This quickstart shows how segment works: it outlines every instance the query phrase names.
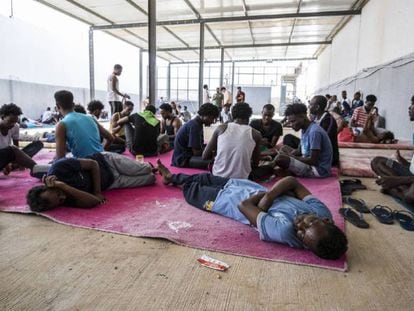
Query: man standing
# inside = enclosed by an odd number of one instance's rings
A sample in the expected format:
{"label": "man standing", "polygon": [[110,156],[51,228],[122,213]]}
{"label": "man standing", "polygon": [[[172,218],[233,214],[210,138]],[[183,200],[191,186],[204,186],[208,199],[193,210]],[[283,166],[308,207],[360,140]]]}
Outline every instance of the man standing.
{"label": "man standing", "polygon": [[245,101],[245,93],[243,92],[241,87],[239,87],[241,86],[237,87],[237,91],[238,89],[236,96],[236,102],[239,103],[244,103]]}
{"label": "man standing", "polygon": [[118,64],[117,63],[114,67],[113,71],[109,76],[107,80],[108,101],[110,105],[111,109],[111,115],[122,110],[122,100],[123,98],[130,99],[130,96],[127,94],[122,94],[119,90],[119,81],[118,76],[120,76],[122,72],[122,66]]}
{"label": "man standing", "polygon": [[225,105],[229,105],[229,107],[231,106],[233,102],[232,101],[232,95],[230,91],[228,91],[224,86],[223,88],[222,86],[221,91],[223,95],[223,106]]}
{"label": "man standing", "polygon": [[211,160],[215,157],[212,173],[216,176],[231,178],[247,179],[253,167],[257,167],[260,159],[260,148],[261,136],[259,132],[248,125],[252,112],[251,107],[246,103],[235,105],[232,109],[233,122],[219,125],[214,132],[212,137],[205,149],[203,155],[203,160]]}
{"label": "man standing", "polygon": [[211,99],[209,92],[208,87],[209,86],[205,84],[203,87],[203,104],[210,103],[210,97]]}
{"label": "man standing", "polygon": [[351,106],[348,99],[347,98],[347,94],[346,90],[343,90],[342,93],[342,99],[341,103],[342,109],[342,116],[345,118],[352,116],[352,111]]}
{"label": "man standing", "polygon": [[274,164],[279,166],[280,168],[300,177],[304,177],[323,178],[331,175],[332,155],[332,145],[326,131],[314,122],[310,121],[307,115],[307,107],[303,104],[291,104],[286,107],[285,114],[289,123],[292,124],[292,128],[296,131],[302,130],[302,136],[299,148],[286,154],[280,152],[274,161]]}
{"label": "man standing", "polygon": [[213,96],[212,103],[219,108],[219,111],[221,111],[223,104],[224,95],[220,92],[220,88],[216,88],[216,92]]}
{"label": "man standing", "polygon": [[265,149],[273,148],[275,147],[280,137],[283,136],[283,129],[281,124],[273,119],[275,111],[274,105],[269,104],[263,105],[262,114],[262,119],[258,119],[250,121],[250,126],[260,132],[262,137],[261,144]]}

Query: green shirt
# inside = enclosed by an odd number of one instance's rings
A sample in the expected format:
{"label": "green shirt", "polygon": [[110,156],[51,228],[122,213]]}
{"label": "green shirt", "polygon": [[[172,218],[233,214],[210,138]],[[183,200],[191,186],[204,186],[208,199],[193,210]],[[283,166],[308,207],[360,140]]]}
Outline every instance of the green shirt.
{"label": "green shirt", "polygon": [[224,97],[225,96],[221,93],[215,93],[212,100],[213,104],[220,108],[221,106],[222,108],[222,104]]}

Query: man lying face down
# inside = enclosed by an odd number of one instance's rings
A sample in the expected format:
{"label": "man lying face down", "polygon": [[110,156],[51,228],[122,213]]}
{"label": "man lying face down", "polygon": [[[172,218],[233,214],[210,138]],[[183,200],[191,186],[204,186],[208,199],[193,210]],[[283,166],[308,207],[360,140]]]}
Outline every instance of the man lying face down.
{"label": "man lying face down", "polygon": [[228,217],[245,224],[252,225],[258,229],[261,240],[286,244],[295,248],[305,248],[310,250],[319,257],[326,259],[338,259],[347,251],[347,239],[343,232],[333,223],[331,214],[325,204],[315,197],[301,184],[293,177],[286,177],[280,180],[269,190],[258,184],[248,180],[223,178],[206,173],[193,175],[173,174],[158,160],[158,168],[163,178],[164,184],[172,184],[176,186],[182,186],[184,197],[188,203],[198,208]]}
{"label": "man lying face down", "polygon": [[48,171],[48,175],[42,179],[46,185],[36,186],[29,190],[27,197],[27,202],[31,210],[37,212],[46,211],[62,205],[85,208],[89,208],[105,202],[105,198],[102,194],[103,190],[119,188],[130,188],[154,184],[155,180],[152,167],[146,163],[140,163],[119,154],[107,152],[93,154],[89,157],[80,159],[74,158],[63,158],[55,162]]}

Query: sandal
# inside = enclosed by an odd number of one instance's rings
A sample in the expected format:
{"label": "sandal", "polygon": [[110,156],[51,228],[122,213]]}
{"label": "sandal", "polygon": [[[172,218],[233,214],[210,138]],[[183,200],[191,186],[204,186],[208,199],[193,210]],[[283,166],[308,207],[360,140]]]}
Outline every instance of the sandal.
{"label": "sandal", "polygon": [[362,212],[358,217],[358,214],[354,212],[351,208],[340,208],[339,211],[340,214],[349,222],[359,228],[365,228],[363,229],[369,228],[369,225],[363,218]]}
{"label": "sandal", "polygon": [[392,211],[389,207],[380,205],[377,205],[369,211],[376,217],[378,221],[384,224],[393,224],[394,222],[394,216]]}
{"label": "sandal", "polygon": [[405,230],[410,231],[414,231],[414,214],[410,212],[401,210],[397,210],[393,212],[393,213],[395,220],[397,220],[402,228]]}
{"label": "sandal", "polygon": [[370,211],[367,206],[365,202],[361,199],[357,199],[350,197],[344,197],[342,200],[343,203],[345,203],[354,208],[359,212],[362,213],[370,213]]}
{"label": "sandal", "polygon": [[340,186],[342,195],[351,195],[354,190],[366,190],[367,188],[361,182],[361,180],[357,179],[343,179],[345,180],[340,180]]}

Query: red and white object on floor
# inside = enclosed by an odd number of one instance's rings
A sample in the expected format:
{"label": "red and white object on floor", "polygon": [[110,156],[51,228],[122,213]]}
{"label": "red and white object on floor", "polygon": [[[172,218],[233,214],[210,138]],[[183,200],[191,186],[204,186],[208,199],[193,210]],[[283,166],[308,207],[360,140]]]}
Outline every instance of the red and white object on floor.
{"label": "red and white object on floor", "polygon": [[221,271],[225,271],[231,266],[226,263],[218,260],[217,260],[206,255],[202,255],[201,257],[196,260],[203,266],[213,269]]}

